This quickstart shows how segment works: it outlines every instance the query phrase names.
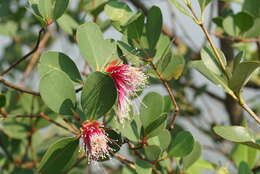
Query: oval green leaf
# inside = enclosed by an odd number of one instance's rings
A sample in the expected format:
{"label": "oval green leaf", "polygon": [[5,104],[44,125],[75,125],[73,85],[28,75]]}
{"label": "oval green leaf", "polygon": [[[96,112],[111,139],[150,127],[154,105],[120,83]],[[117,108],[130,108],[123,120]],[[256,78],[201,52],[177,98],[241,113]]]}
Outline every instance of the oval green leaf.
{"label": "oval green leaf", "polygon": [[44,17],[47,22],[49,22],[53,20],[55,20],[62,16],[66,9],[69,3],[69,0],[39,0],[39,8],[40,14]]}
{"label": "oval green leaf", "polygon": [[240,95],[241,91],[241,90],[245,84],[249,81],[250,77],[255,70],[259,67],[260,67],[260,62],[256,61],[246,61],[237,65],[236,69],[234,71],[229,83],[230,88],[237,94]]}
{"label": "oval green leaf", "polygon": [[46,105],[55,112],[61,114],[66,115],[70,115],[74,109],[76,104],[76,96],[73,84],[72,82],[64,72],[56,70],[53,70],[42,77],[40,81],[40,93],[43,100]]}
{"label": "oval green leaf", "polygon": [[201,145],[197,142],[196,143],[195,141],[194,146],[191,153],[183,158],[183,165],[185,169],[187,169],[199,159],[201,155],[202,151]]}
{"label": "oval green leaf", "polygon": [[146,33],[149,45],[149,49],[152,50],[154,49],[159,39],[161,33],[163,20],[162,18],[162,14],[160,8],[154,6],[150,9],[149,9],[147,17],[146,29]]}
{"label": "oval green leaf", "polygon": [[217,134],[223,138],[228,140],[231,141],[240,143],[247,142],[255,142],[255,140],[249,129],[241,126],[215,126],[213,129],[215,132]]}
{"label": "oval green leaf", "polygon": [[39,165],[38,169],[41,174],[62,173],[64,169],[65,169],[71,166],[75,161],[77,157],[79,146],[79,139],[73,137],[69,137],[67,138],[63,138],[51,145],[47,151],[44,155]]}
{"label": "oval green leaf", "polygon": [[145,153],[148,159],[152,161],[156,160],[160,157],[161,151],[162,151],[160,147],[155,145],[150,145],[152,146],[148,146],[144,148]]}
{"label": "oval green leaf", "polygon": [[194,140],[192,134],[187,131],[183,131],[179,133],[178,133],[176,137],[172,139],[173,143],[172,144],[170,148],[169,146],[169,150],[168,155],[171,157],[183,157],[187,155],[192,152],[194,144]]}
{"label": "oval green leaf", "polygon": [[87,117],[93,117],[97,118],[101,116],[110,110],[114,104],[116,100],[117,96],[117,91],[113,80],[109,75],[99,72],[94,72],[89,75],[85,82],[81,96],[81,103],[83,110]]}
{"label": "oval green leaf", "polygon": [[113,41],[109,40],[104,40],[103,35],[98,25],[92,22],[87,22],[87,23],[80,25],[77,30],[77,39],[79,46],[80,51],[83,56],[90,65],[92,65],[93,70],[103,70],[103,69],[108,62],[116,58],[116,45]]}
{"label": "oval green leaf", "polygon": [[62,71],[67,74],[70,79],[74,82],[76,83],[80,83],[82,81],[80,73],[77,67],[73,61],[66,55],[60,52],[50,51],[49,51],[42,54],[38,67],[38,71],[41,77],[42,77],[47,73],[54,70],[58,70]]}

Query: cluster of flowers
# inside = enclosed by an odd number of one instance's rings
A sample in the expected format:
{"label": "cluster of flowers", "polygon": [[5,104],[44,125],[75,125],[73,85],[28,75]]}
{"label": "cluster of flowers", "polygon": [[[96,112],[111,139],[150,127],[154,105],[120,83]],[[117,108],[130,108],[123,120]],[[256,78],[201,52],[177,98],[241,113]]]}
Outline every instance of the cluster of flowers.
{"label": "cluster of flowers", "polygon": [[[123,120],[128,118],[130,109],[131,101],[130,97],[137,95],[136,93],[144,88],[147,83],[147,77],[139,68],[133,67],[129,65],[123,64],[118,64],[117,62],[113,62],[105,68],[105,72],[109,74],[113,80],[117,89],[118,97],[117,109],[116,113],[118,117],[120,122],[123,122]],[[88,121],[83,124],[82,129],[82,137],[83,146],[85,150],[87,156],[90,161],[95,161],[109,157],[112,150],[108,144],[110,141],[105,131],[100,123],[96,121]]]}

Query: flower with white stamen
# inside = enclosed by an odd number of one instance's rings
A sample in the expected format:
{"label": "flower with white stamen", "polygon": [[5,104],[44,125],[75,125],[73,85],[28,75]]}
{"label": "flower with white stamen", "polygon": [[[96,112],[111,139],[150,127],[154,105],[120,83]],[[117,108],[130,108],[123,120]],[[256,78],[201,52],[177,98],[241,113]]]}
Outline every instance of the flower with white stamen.
{"label": "flower with white stamen", "polygon": [[137,95],[136,93],[141,90],[146,86],[148,77],[138,68],[130,66],[130,65],[123,64],[117,65],[116,62],[112,62],[111,64],[106,67],[105,71],[109,73],[114,81],[117,89],[118,94],[117,115],[119,116],[119,120],[122,122],[124,119],[128,118],[130,109],[131,101],[130,97]]}
{"label": "flower with white stamen", "polygon": [[86,121],[82,126],[82,137],[84,149],[88,158],[91,162],[91,160],[97,161],[101,159],[104,159],[110,156],[110,152],[113,150],[109,147],[108,142],[109,144],[109,138],[108,138],[104,129],[100,127],[100,123],[96,121]]}

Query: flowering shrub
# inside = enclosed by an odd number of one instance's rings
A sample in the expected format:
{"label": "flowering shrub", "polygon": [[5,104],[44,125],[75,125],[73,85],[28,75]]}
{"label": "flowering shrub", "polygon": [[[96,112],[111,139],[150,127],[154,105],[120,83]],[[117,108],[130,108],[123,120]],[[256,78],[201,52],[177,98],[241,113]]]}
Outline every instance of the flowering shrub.
{"label": "flowering shrub", "polygon": [[[0,173],[7,174],[39,173],[44,174],[76,174],[97,172],[99,165],[102,173],[143,174],[197,174],[209,172],[219,174],[237,173],[244,174],[259,173],[259,129],[260,119],[259,96],[260,19],[260,7],[259,0],[246,0],[239,2],[242,8],[233,10],[232,4],[237,0],[198,0],[194,2],[187,0],[172,0],[160,2],[140,0],[82,0],[78,1],[60,0],[30,0],[26,1],[0,0],[0,63]],[[209,16],[209,28],[203,16]],[[205,38],[201,46],[197,37]],[[201,33],[194,32],[195,26],[199,28]],[[211,11],[212,15],[207,15],[206,7]],[[184,22],[177,22],[180,14]],[[248,87],[254,92],[252,99]],[[220,45],[216,44],[215,39],[220,39]],[[218,13],[216,17],[214,12],[217,7]],[[168,25],[174,22],[173,29]],[[166,12],[166,5],[171,15]],[[172,19],[176,12],[177,18]],[[214,22],[215,28],[210,27]]]}

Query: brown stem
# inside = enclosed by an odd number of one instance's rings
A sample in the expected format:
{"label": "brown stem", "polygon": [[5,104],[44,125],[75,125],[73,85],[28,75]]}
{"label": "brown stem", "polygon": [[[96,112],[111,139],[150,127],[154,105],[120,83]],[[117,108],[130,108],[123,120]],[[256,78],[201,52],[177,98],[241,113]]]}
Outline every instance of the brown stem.
{"label": "brown stem", "polygon": [[217,33],[212,33],[213,35],[221,39],[230,40],[230,41],[239,42],[257,42],[260,40],[257,38],[253,38],[249,39],[249,38],[238,37],[226,36],[221,33],[215,32]]}
{"label": "brown stem", "polygon": [[196,20],[196,22],[200,27],[204,33],[207,39],[208,40],[211,47],[212,48],[215,55],[217,59],[220,64],[222,70],[225,74],[228,79],[229,79],[229,77],[226,71],[225,65],[218,51],[213,42],[212,37],[211,39],[210,35],[203,22],[200,20],[199,19],[195,13],[195,12],[191,4],[188,4],[187,6],[190,10],[192,14],[194,19]]}
{"label": "brown stem", "polygon": [[[40,96],[40,93],[36,91],[31,90],[23,87],[19,86],[7,81],[0,76],[0,83],[2,83],[6,86],[17,90],[21,92],[31,94],[36,96]],[[84,87],[80,87],[74,91],[77,93],[80,92],[83,88]]]}
{"label": "brown stem", "polygon": [[39,32],[37,42],[34,48],[32,49],[34,50],[32,50],[21,58],[11,64],[11,66],[6,69],[2,72],[1,71],[0,76],[2,76],[9,72],[11,70],[27,58],[35,52],[36,52],[39,46],[41,38],[41,35],[44,33],[45,29],[46,28],[41,28]]}
{"label": "brown stem", "polygon": [[135,164],[135,163],[129,160],[125,157],[119,154],[114,154],[114,158],[115,157],[124,164],[128,166],[130,168],[135,170],[136,169]]}
{"label": "brown stem", "polygon": [[73,130],[71,130],[68,128],[57,122],[48,116],[46,115],[42,112],[41,111],[40,115],[17,115],[12,117],[19,118],[41,118],[46,120],[65,130],[75,135],[79,135],[80,133],[79,131],[77,132]]}
{"label": "brown stem", "polygon": [[259,124],[260,124],[260,119],[251,109],[251,107],[250,109],[246,103],[240,103],[241,107],[250,114],[251,117]]}
{"label": "brown stem", "polygon": [[21,92],[30,94],[38,96],[40,96],[40,93],[32,90],[27,89],[23,87],[13,84],[9,82],[4,79],[2,79],[4,78],[0,76],[0,83],[2,83],[7,86],[11,88],[15,89]]}
{"label": "brown stem", "polygon": [[73,130],[71,130],[57,122],[48,116],[46,115],[42,112],[40,113],[40,117],[54,124],[59,127],[60,127],[69,132],[76,135],[79,135],[80,132],[77,132]]}
{"label": "brown stem", "polygon": [[169,123],[168,127],[169,129],[173,129],[174,127],[174,123],[178,115],[180,109],[177,103],[172,90],[169,85],[167,81],[165,80],[164,79],[160,73],[157,69],[157,68],[151,60],[150,63],[152,67],[156,73],[159,78],[162,82],[168,93],[173,104],[175,108],[175,110],[173,114],[172,118]]}

